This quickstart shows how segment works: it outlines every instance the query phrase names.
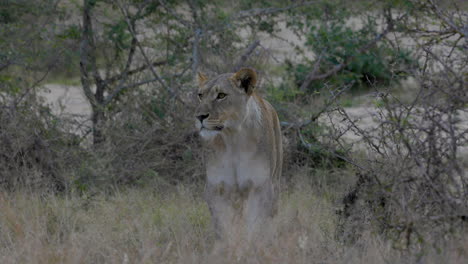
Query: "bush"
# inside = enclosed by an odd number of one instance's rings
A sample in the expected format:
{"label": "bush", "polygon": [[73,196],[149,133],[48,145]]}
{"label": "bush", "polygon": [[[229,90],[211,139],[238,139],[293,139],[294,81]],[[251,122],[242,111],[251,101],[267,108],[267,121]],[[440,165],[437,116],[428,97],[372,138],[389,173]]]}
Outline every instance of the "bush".
{"label": "bush", "polygon": [[316,75],[329,71],[338,65],[345,64],[344,68],[329,77],[325,81],[321,79],[313,81],[306,87],[309,92],[322,90],[326,86],[340,87],[353,82],[352,89],[366,88],[372,86],[385,86],[407,77],[408,69],[416,62],[408,50],[394,46],[384,39],[374,43],[378,36],[384,32],[383,26],[377,25],[378,18],[371,14],[366,14],[364,18],[358,18],[357,24],[363,25],[349,25],[352,19],[350,11],[346,9],[345,3],[335,5],[324,3],[319,14],[315,9],[310,15],[312,19],[308,19],[303,23],[292,23],[291,27],[301,31],[306,39],[304,52],[313,53],[314,59],[306,59],[302,62],[287,61],[288,70],[292,75],[296,84],[299,88],[306,80],[308,74],[316,70]]}
{"label": "bush", "polygon": [[0,187],[12,190],[25,187],[58,191],[63,191],[69,187],[70,180],[67,176],[73,169],[78,160],[80,150],[78,136],[63,131],[64,121],[53,116],[48,108],[28,100],[15,108],[1,108],[0,113],[0,169]]}

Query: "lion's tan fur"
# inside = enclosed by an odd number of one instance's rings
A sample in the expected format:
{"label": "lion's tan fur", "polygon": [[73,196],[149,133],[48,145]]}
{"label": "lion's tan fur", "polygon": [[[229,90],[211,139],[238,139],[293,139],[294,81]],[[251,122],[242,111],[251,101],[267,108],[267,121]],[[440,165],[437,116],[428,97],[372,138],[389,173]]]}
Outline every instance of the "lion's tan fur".
{"label": "lion's tan fur", "polygon": [[[200,104],[197,109],[197,127],[204,143],[207,178],[206,197],[217,232],[221,237],[229,238],[233,232],[239,233],[238,227],[246,227],[243,231],[249,240],[261,234],[262,227],[266,226],[268,219],[275,215],[278,197],[278,184],[282,166],[282,151],[280,126],[277,114],[271,105],[255,92],[256,74],[252,69],[242,69],[234,74],[222,74],[211,80],[202,75],[199,76],[199,88]],[[220,93],[226,94],[226,98],[218,99]],[[232,230],[234,225],[238,226],[236,230]]]}

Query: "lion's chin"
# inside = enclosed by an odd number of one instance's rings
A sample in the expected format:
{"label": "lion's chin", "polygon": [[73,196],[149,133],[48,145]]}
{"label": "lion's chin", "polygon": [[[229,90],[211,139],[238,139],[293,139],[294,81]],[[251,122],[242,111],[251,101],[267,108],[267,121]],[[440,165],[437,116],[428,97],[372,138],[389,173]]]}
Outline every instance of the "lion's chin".
{"label": "lion's chin", "polygon": [[199,133],[201,137],[205,140],[209,140],[214,139],[217,135],[221,133],[222,128],[220,129],[210,129],[202,128]]}

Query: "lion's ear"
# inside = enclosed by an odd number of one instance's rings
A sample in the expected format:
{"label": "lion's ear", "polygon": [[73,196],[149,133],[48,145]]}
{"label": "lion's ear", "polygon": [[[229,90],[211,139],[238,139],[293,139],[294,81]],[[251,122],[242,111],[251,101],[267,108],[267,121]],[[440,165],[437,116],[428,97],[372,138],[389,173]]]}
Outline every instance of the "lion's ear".
{"label": "lion's ear", "polygon": [[242,89],[249,95],[253,93],[257,80],[257,75],[255,71],[249,68],[243,68],[238,71],[238,72],[234,74],[232,78],[235,82],[238,87]]}
{"label": "lion's ear", "polygon": [[201,86],[205,84],[205,83],[208,79],[208,77],[204,74],[200,72],[198,72],[197,77],[199,86]]}

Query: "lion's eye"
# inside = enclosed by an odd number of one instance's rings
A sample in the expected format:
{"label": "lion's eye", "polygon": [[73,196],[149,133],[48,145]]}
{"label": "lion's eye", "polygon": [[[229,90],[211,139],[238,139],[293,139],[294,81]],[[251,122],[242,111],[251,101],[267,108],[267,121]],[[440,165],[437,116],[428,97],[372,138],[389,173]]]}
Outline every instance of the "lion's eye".
{"label": "lion's eye", "polygon": [[217,98],[218,99],[222,99],[226,97],[228,95],[224,93],[218,93]]}

